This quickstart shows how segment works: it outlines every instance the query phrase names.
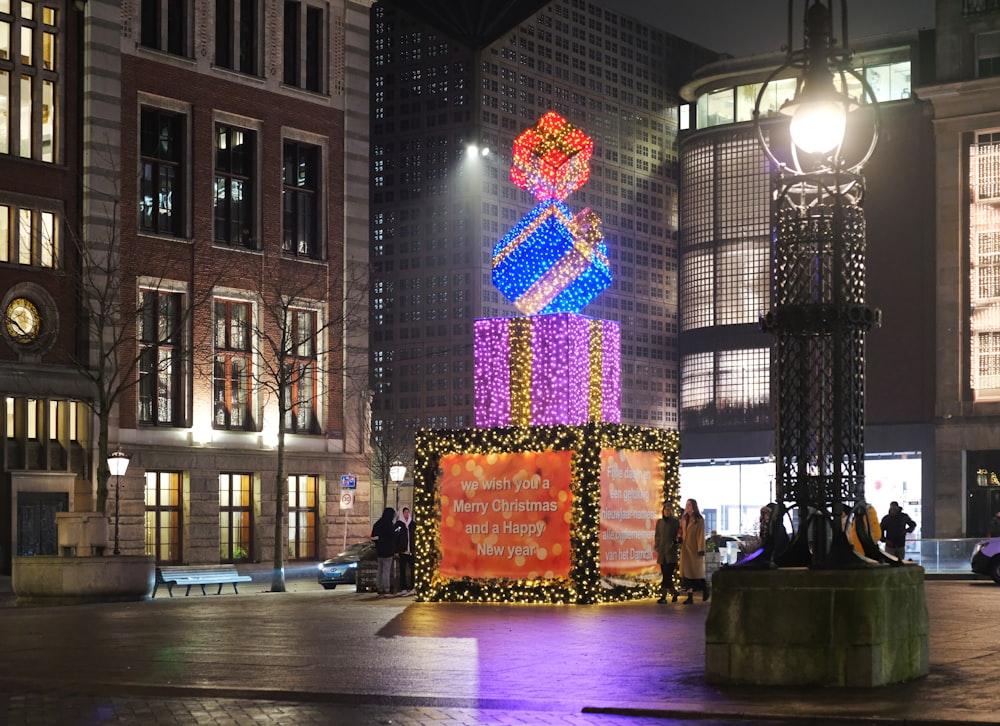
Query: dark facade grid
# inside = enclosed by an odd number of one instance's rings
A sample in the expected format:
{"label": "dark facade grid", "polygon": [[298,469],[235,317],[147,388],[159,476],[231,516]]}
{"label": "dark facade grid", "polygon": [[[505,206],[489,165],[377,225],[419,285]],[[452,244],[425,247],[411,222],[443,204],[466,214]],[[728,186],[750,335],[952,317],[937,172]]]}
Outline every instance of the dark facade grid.
{"label": "dark facade grid", "polygon": [[[513,139],[552,108],[595,138],[591,181],[568,200],[572,208],[591,207],[599,216],[618,280],[585,313],[623,322],[624,414],[636,422],[676,425],[676,148],[672,93],[662,86],[665,58],[683,45],[603,8],[596,16],[568,2],[554,2],[477,54],[457,46],[401,12],[377,5],[373,11],[373,250],[384,293],[373,313],[372,355],[384,361],[373,373],[374,417],[427,424],[468,425],[472,419],[470,374],[453,378],[449,396],[441,394],[441,378],[427,374],[416,360],[433,351],[458,354],[467,369],[472,370],[471,320],[477,317],[517,314],[492,286],[490,270],[493,246],[536,202],[507,179]],[[434,236],[412,217],[447,195],[465,200],[466,235],[441,230],[455,241],[450,255],[427,255],[416,271],[399,244],[405,234],[420,238],[423,251]],[[469,288],[450,291],[449,321],[441,325],[443,306],[412,290],[413,284],[428,284],[427,265],[467,269]],[[491,149],[488,157],[466,156],[468,142]],[[390,242],[388,221],[409,217],[394,227]],[[401,147],[411,150],[404,163],[397,156]],[[424,183],[431,173],[440,177],[435,185]],[[460,109],[472,103],[472,118]],[[466,298],[455,306],[456,293]]]}

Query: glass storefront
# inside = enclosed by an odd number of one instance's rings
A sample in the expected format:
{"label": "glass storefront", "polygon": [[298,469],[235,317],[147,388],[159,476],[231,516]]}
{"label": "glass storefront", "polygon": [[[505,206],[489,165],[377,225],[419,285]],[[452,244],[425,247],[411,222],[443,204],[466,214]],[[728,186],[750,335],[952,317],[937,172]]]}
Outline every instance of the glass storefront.
{"label": "glass storefront", "polygon": [[[774,500],[775,464],[767,459],[732,459],[711,461],[682,462],[680,472],[680,493],[682,506],[688,497],[696,499],[706,520],[706,531],[730,534],[757,534],[760,508]],[[910,452],[868,456],[865,461],[866,499],[875,509],[880,518],[887,513],[891,501],[897,501],[918,525],[913,537],[921,537],[921,454]]]}

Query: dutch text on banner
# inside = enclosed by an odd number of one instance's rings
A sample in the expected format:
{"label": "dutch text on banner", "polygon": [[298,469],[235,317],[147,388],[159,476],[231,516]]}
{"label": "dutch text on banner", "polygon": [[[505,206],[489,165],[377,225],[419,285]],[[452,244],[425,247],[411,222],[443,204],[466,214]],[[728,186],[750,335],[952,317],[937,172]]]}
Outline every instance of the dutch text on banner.
{"label": "dutch text on banner", "polygon": [[660,515],[664,486],[662,458],[659,452],[601,450],[601,469],[600,564],[602,574],[639,576],[658,572],[654,544],[656,521]]}

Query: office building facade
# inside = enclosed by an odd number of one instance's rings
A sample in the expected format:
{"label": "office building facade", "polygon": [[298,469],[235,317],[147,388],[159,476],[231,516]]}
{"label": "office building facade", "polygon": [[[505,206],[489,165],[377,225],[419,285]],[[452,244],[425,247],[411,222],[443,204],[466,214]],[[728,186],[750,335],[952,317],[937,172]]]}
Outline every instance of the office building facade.
{"label": "office building facade", "polygon": [[[773,336],[762,331],[759,318],[771,309],[773,168],[760,146],[752,116],[763,81],[784,59],[775,55],[725,60],[703,67],[684,90],[689,128],[681,134],[680,350],[682,463],[682,496],[697,496],[711,527],[725,532],[755,532],[761,506],[775,499]],[[866,166],[867,304],[882,311],[883,323],[866,337],[866,498],[883,514],[892,500],[898,500],[921,525],[920,536],[934,536],[937,530],[933,420],[934,354],[933,215],[934,183],[931,153],[933,132],[928,104],[915,98],[914,88],[930,72],[919,60],[930,36],[915,34],[852,43],[854,67],[866,78],[880,104],[881,130],[876,152]],[[764,133],[769,136],[778,106],[794,94],[794,74],[772,80],[761,99]]]}
{"label": "office building facade", "polygon": [[372,420],[375,433],[410,432],[420,428],[462,428],[475,426],[473,380],[473,320],[518,314],[491,283],[493,246],[536,204],[532,196],[509,181],[513,140],[551,109],[594,139],[590,181],[567,200],[574,212],[589,208],[599,216],[615,280],[582,314],[622,323],[622,422],[666,428],[677,428],[677,241],[678,223],[677,90],[691,68],[715,56],[706,51],[591,1],[554,0],[484,45],[446,33],[393,3],[377,2],[372,12],[372,277],[371,356]]}

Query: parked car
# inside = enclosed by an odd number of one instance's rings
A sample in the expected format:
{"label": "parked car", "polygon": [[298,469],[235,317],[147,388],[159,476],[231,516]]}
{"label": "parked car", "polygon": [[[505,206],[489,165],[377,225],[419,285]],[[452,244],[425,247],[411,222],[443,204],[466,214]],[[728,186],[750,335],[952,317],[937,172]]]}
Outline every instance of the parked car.
{"label": "parked car", "polygon": [[358,569],[362,561],[374,561],[376,557],[375,543],[370,540],[350,545],[342,552],[318,565],[318,583],[325,589],[333,589],[339,584],[356,584],[358,580]]}
{"label": "parked car", "polygon": [[971,557],[971,568],[973,573],[990,576],[996,584],[1000,584],[1000,536],[981,540],[976,544]]}

